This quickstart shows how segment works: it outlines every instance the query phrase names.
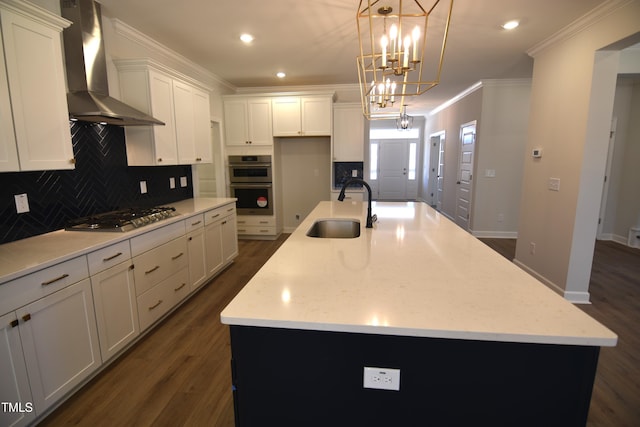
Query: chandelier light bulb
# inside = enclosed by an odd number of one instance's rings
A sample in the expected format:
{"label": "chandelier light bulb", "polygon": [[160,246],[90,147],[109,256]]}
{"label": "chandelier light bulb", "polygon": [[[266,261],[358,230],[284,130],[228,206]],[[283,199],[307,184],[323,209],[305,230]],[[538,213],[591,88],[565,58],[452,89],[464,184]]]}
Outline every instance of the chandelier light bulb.
{"label": "chandelier light bulb", "polygon": [[387,51],[388,39],[386,35],[386,34],[381,37],[380,45],[381,43],[382,53],[382,67],[386,69],[387,61]]}

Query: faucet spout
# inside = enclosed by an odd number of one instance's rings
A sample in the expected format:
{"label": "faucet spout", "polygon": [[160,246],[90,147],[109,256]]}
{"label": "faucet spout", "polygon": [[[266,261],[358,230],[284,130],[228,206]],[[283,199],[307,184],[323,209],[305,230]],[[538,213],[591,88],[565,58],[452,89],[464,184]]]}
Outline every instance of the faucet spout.
{"label": "faucet spout", "polygon": [[368,183],[364,180],[360,178],[354,177],[348,180],[344,183],[338,196],[338,200],[342,202],[344,200],[346,188],[352,183],[359,183],[363,184],[366,188],[368,192],[368,204],[367,211],[366,228],[373,228],[374,217],[375,217],[372,213],[372,192],[370,187]]}

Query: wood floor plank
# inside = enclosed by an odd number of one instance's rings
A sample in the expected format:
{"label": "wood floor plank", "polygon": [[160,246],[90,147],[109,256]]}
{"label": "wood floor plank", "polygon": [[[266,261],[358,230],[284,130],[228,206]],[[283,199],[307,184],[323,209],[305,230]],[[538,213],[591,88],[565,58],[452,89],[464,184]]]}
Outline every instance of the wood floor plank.
{"label": "wood floor plank", "polygon": [[[230,367],[230,347],[228,326],[220,324],[219,313],[284,241],[287,235],[276,241],[239,241],[240,254],[234,263],[173,314],[43,421],[41,426],[187,426],[230,427],[234,425]],[[587,427],[640,427],[640,312],[640,251],[610,242],[597,242],[590,289],[592,304],[579,306],[586,312],[619,334],[619,346],[612,348],[602,348],[589,415]],[[511,261],[515,254],[515,239],[481,239]]]}

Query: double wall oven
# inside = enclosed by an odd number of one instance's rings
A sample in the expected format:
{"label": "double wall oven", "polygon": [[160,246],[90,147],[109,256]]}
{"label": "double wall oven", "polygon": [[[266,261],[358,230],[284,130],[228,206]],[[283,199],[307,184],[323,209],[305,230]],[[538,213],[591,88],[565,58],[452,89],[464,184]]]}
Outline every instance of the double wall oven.
{"label": "double wall oven", "polygon": [[273,215],[272,163],[270,155],[253,155],[235,156],[228,157],[229,168],[230,190],[230,197],[237,198],[236,206],[238,215]]}

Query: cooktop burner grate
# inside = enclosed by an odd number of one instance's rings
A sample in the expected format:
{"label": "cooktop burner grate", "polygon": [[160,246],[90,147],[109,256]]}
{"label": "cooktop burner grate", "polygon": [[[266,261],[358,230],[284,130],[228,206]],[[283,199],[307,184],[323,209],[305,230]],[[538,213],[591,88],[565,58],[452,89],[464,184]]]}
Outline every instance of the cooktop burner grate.
{"label": "cooktop burner grate", "polygon": [[110,231],[123,232],[128,231],[177,215],[174,207],[155,207],[153,208],[131,208],[118,210],[89,216],[69,221],[65,226],[65,230],[72,231]]}

